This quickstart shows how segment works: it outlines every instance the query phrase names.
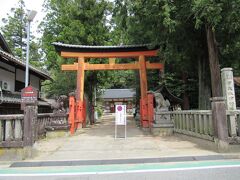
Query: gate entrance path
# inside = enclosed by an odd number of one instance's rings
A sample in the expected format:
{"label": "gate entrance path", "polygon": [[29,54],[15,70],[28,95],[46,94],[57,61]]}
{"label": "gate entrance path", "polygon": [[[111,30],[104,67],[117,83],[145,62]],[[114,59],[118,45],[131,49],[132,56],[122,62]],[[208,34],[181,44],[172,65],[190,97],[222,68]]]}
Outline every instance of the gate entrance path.
{"label": "gate entrance path", "polygon": [[[48,160],[52,161],[71,160],[93,160],[116,159],[150,158],[170,157],[189,156],[215,155],[215,152],[202,149],[195,144],[181,139],[175,136],[167,137],[155,137],[143,131],[138,127],[136,126],[135,121],[131,115],[127,117],[128,122],[127,129],[127,139],[114,139],[114,114],[105,114],[96,124],[80,130],[76,132],[76,134],[58,138],[47,138],[36,142],[34,147],[38,153],[33,160],[38,161],[44,161]],[[124,129],[119,128],[119,130],[124,136]]]}

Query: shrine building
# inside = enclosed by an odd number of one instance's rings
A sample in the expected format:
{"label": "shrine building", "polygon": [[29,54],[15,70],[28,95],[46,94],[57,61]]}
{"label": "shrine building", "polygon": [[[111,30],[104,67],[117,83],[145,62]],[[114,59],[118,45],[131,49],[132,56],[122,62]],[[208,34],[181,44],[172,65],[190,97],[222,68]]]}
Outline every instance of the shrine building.
{"label": "shrine building", "polygon": [[103,90],[103,95],[100,97],[103,99],[104,103],[104,112],[109,113],[114,113],[115,111],[115,106],[118,105],[126,105],[128,114],[129,113],[132,113],[133,111],[135,99],[136,90],[134,89],[107,89]]}

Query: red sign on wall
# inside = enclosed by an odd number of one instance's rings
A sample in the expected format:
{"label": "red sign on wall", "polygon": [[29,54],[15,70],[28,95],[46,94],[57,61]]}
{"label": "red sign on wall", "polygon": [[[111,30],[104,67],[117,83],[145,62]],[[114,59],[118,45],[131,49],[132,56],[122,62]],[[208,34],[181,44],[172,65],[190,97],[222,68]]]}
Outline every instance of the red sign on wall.
{"label": "red sign on wall", "polygon": [[37,102],[38,95],[38,91],[34,88],[31,86],[29,86],[21,90],[21,103],[26,104],[32,104]]}

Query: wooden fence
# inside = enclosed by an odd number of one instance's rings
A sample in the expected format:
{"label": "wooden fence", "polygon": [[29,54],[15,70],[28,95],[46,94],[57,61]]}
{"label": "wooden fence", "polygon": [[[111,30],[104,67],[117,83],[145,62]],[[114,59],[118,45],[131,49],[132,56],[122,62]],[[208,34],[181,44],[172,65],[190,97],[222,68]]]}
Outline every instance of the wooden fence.
{"label": "wooden fence", "polygon": [[24,117],[21,113],[21,115],[0,115],[0,147],[23,147],[23,121]]}
{"label": "wooden fence", "polygon": [[24,133],[25,126],[24,121],[24,116],[23,114],[11,115],[0,115],[0,147],[24,147],[28,138],[33,138],[34,141],[45,135],[47,130],[66,129],[68,128],[67,114],[60,114],[46,113],[44,114],[38,114],[37,120],[34,123],[33,137],[27,137],[27,133]]}

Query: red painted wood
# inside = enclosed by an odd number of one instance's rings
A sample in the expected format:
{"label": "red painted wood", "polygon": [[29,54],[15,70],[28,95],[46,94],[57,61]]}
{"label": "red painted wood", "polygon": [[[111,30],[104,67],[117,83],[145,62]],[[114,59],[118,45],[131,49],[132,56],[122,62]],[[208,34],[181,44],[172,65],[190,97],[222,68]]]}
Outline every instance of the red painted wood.
{"label": "red painted wood", "polygon": [[148,103],[147,101],[147,106],[148,112],[147,110],[148,116],[149,127],[152,127],[153,122],[154,118],[154,107],[153,103],[154,99],[154,95],[152,93],[148,93],[147,97]]}
{"label": "red painted wood", "polygon": [[150,57],[153,56],[157,56],[157,54],[158,50],[153,50],[149,51],[143,51],[119,52],[69,52],[61,51],[61,56],[65,58],[77,58],[81,57],[90,58],[123,58],[138,57],[142,55],[142,56],[146,56]]}
{"label": "red painted wood", "polygon": [[73,134],[74,134],[75,128],[75,100],[74,96],[70,96],[69,99],[69,117],[68,121],[69,119],[70,129],[70,133]]}
{"label": "red painted wood", "polygon": [[141,98],[140,103],[140,108],[141,124],[143,128],[145,128],[149,127],[148,116],[147,100],[147,98]]}
{"label": "red painted wood", "polygon": [[83,107],[83,120],[82,127],[85,128],[86,126],[86,108],[87,110],[86,105],[86,101],[84,98]]}
{"label": "red painted wood", "polygon": [[[85,70],[138,70],[140,67],[138,62],[135,62],[135,64],[130,63],[128,64],[93,64],[85,63],[84,71]],[[78,69],[78,63],[73,63],[75,64],[63,64],[61,67],[62,70],[67,71],[77,71]],[[146,62],[146,69],[158,69],[162,71],[164,67],[164,65],[160,63],[152,63]]]}
{"label": "red painted wood", "polygon": [[84,106],[83,101],[77,101],[76,106],[76,118],[75,122],[78,123],[83,123],[84,119]]}

